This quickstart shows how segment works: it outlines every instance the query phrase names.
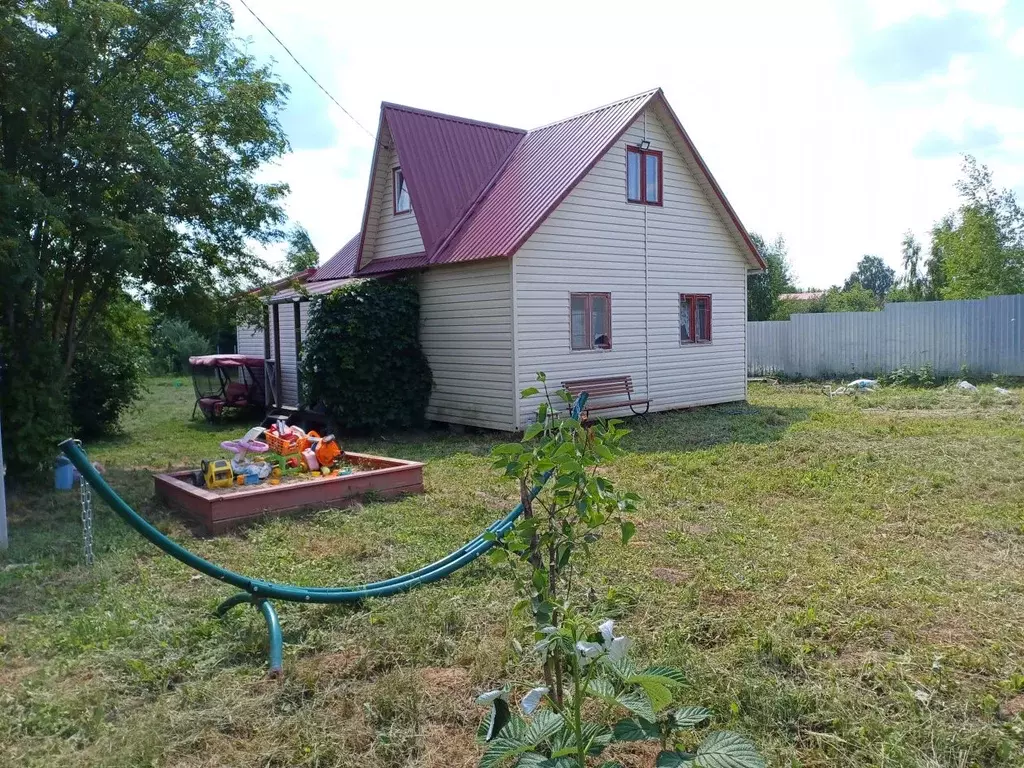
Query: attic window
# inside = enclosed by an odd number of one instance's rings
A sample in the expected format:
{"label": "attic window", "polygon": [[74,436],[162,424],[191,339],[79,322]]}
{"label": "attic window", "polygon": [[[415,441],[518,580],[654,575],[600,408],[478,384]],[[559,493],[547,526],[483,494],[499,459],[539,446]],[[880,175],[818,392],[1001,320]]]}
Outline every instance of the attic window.
{"label": "attic window", "polygon": [[411,211],[411,202],[403,171],[399,168],[394,168],[393,173],[394,203],[394,213],[399,214]]}
{"label": "attic window", "polygon": [[627,200],[630,202],[653,205],[662,205],[662,153],[659,151],[628,146],[626,167],[627,173]]}

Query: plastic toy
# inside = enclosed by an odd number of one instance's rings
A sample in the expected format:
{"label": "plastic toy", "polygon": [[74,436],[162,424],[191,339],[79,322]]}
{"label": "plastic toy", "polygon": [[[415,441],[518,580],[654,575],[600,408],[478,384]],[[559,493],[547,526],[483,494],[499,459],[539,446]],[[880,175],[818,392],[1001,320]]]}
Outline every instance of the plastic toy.
{"label": "plastic toy", "polygon": [[246,461],[248,452],[261,453],[267,452],[270,449],[268,444],[257,439],[264,433],[263,427],[257,427],[250,430],[240,440],[234,440],[222,441],[220,445],[223,449],[234,452],[239,463]]}
{"label": "plastic toy", "polygon": [[271,450],[278,455],[287,456],[301,453],[309,444],[306,433],[300,428],[288,425],[280,419],[277,423],[266,429],[264,436]]}
{"label": "plastic toy", "polygon": [[233,481],[233,472],[229,463],[223,459],[207,460],[203,459],[201,466],[203,475],[205,482],[207,488],[223,488],[230,487]]}
{"label": "plastic toy", "polygon": [[306,466],[310,472],[315,472],[319,470],[320,466],[315,453],[314,450],[308,448],[301,453]]}
{"label": "plastic toy", "polygon": [[341,449],[333,435],[327,435],[317,441],[315,449],[316,458],[320,465],[330,467],[342,454]]}

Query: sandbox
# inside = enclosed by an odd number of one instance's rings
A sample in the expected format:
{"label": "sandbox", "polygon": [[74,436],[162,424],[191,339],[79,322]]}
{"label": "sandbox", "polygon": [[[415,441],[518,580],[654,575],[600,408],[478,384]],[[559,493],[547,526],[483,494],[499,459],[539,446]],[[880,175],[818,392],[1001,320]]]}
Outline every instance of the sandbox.
{"label": "sandbox", "polygon": [[186,470],[154,475],[156,496],[164,503],[200,524],[208,535],[220,534],[232,527],[264,517],[317,508],[343,507],[370,494],[386,498],[423,492],[422,463],[378,456],[346,452],[344,457],[356,468],[351,474],[322,477],[311,476],[300,481],[216,489],[199,488],[191,482],[192,470]]}

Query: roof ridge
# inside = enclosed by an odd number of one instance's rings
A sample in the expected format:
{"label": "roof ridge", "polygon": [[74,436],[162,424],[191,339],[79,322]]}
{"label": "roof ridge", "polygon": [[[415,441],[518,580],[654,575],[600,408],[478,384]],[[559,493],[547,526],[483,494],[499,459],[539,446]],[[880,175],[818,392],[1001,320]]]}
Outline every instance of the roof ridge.
{"label": "roof ridge", "polygon": [[391,102],[384,101],[380,104],[382,111],[390,109],[442,119],[465,124],[510,132],[525,135],[528,131],[524,129],[453,115]]}
{"label": "roof ridge", "polygon": [[569,121],[578,119],[625,103],[634,100],[644,98],[649,98],[662,91],[661,87],[657,87],[646,91],[639,92],[598,107],[592,108],[571,116],[564,118],[530,129],[530,133],[556,126]]}

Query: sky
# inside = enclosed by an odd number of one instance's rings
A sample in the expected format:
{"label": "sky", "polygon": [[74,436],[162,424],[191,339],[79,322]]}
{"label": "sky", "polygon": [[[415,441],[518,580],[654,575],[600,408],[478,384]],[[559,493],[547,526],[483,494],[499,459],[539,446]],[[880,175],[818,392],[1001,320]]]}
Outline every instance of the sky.
{"label": "sky", "polygon": [[[329,0],[247,0],[249,5],[360,124],[375,133],[382,100],[523,128],[535,127],[660,85],[747,229],[770,239],[784,236],[798,286],[819,288],[842,282],[864,254],[876,254],[900,272],[900,242],[909,229],[928,247],[931,225],[958,205],[955,189],[963,153],[972,153],[993,170],[997,186],[1012,188],[1024,199],[1024,0],[719,0],[708,2],[650,0],[618,6],[589,2],[502,3],[388,1],[374,13]],[[305,226],[325,260],[357,232],[362,216],[374,139],[318,89],[238,0],[229,0],[242,44],[292,89],[280,118],[292,151],[261,171],[263,179],[288,182],[291,191],[285,205],[291,220]]]}

